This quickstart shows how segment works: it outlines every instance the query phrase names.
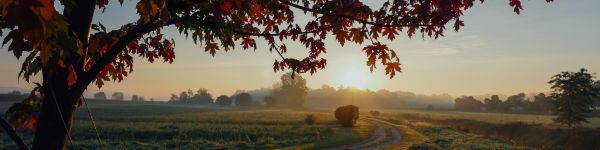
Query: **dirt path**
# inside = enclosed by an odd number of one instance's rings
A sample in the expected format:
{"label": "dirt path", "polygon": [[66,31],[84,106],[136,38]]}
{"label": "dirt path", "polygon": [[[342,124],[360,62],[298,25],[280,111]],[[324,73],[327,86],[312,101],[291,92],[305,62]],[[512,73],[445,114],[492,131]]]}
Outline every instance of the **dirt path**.
{"label": "dirt path", "polygon": [[330,150],[375,150],[381,148],[383,148],[396,143],[401,140],[401,136],[398,130],[390,123],[375,119],[369,118],[361,118],[374,126],[374,133],[367,139],[358,143],[327,149]]}

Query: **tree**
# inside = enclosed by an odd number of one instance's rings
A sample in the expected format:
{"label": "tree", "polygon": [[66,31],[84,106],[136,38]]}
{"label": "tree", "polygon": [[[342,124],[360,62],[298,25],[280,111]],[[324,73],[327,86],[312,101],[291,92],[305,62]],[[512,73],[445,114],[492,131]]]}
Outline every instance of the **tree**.
{"label": "tree", "polygon": [[503,110],[502,106],[502,102],[499,97],[498,95],[492,95],[489,100],[487,97],[484,101],[484,104],[487,111],[493,111],[497,112]]}
{"label": "tree", "polygon": [[248,106],[252,105],[253,101],[251,95],[247,93],[242,93],[236,96],[235,97],[235,105],[238,106]]}
{"label": "tree", "polygon": [[594,98],[600,96],[600,89],[599,89],[593,85],[595,76],[587,72],[587,69],[582,68],[579,72],[561,72],[560,74],[554,75],[548,83],[551,84],[551,89],[553,89],[553,93],[551,94],[554,114],[558,116],[553,121],[572,127],[573,126],[580,126],[583,122],[587,122],[590,115],[594,108]]}
{"label": "tree", "polygon": [[197,92],[192,98],[191,96],[191,103],[198,104],[210,104],[214,103],[213,97],[212,96],[208,91],[208,90],[200,88]]}
{"label": "tree", "polygon": [[132,95],[131,101],[134,102],[139,101],[140,97],[134,94],[135,95]]}
{"label": "tree", "polygon": [[106,94],[103,92],[98,92],[94,94],[94,98],[98,100],[106,100],[107,98]]}
{"label": "tree", "polygon": [[309,89],[306,85],[306,79],[299,75],[295,75],[291,72],[281,75],[281,83],[274,87],[273,93],[270,97],[265,97],[265,102],[267,106],[291,107],[301,107],[303,106]]}
{"label": "tree", "polygon": [[111,99],[116,100],[124,100],[124,94],[121,92],[114,92],[111,97]]}
{"label": "tree", "polygon": [[523,93],[518,93],[520,94],[509,96],[507,99],[502,105],[505,105],[502,107],[506,110],[504,111],[516,112],[520,112],[524,110],[525,101],[528,101],[524,98],[527,96]]}
{"label": "tree", "polygon": [[456,98],[455,101],[455,108],[456,110],[467,111],[481,111],[483,107],[483,103],[472,96],[461,96],[463,97]]}
{"label": "tree", "polygon": [[221,106],[231,106],[232,103],[230,98],[229,97],[225,95],[223,95],[219,96],[216,100],[216,103]]}
{"label": "tree", "polygon": [[[46,103],[42,103],[36,121],[33,149],[63,149],[73,121],[74,107],[89,84],[93,83],[100,88],[108,81],[121,81],[133,71],[133,56],[137,55],[152,63],[158,59],[171,63],[175,59],[174,40],[165,38],[160,29],[167,26],[175,26],[182,35],[191,36],[195,43],[202,43],[205,51],[214,56],[218,50],[231,50],[238,42],[243,49],[257,48],[256,39],[267,40],[269,50],[282,57],[273,64],[274,71],[288,69],[298,73],[313,73],[325,67],[326,61],[322,54],[326,52],[325,39],[332,34],[341,45],[350,42],[362,45],[367,58],[367,65],[373,70],[378,62],[384,67],[386,75],[393,77],[401,70],[398,55],[384,43],[379,42],[380,39],[394,40],[403,30],[410,38],[416,34],[436,38],[443,35],[449,23],[457,32],[464,24],[462,19],[463,11],[473,6],[476,0],[438,1],[430,0],[385,2],[380,8],[364,5],[360,0],[327,1],[271,0],[225,0],[203,1],[179,0],[138,0],[136,7],[138,15],[134,22],[123,25],[117,29],[109,31],[100,23],[92,24],[97,8],[104,10],[110,0],[59,0],[60,4],[50,0],[4,0],[0,5],[0,33],[8,31],[4,39],[3,45],[8,44],[8,49],[18,58],[26,54],[19,76],[27,81],[36,74],[41,74],[43,98]],[[306,58],[284,58],[287,51],[285,42],[295,42],[303,45],[310,51]],[[509,4],[517,14],[523,9],[519,0],[510,0]],[[301,11],[308,15],[308,19],[294,19]],[[59,13],[55,7],[63,8]]]}
{"label": "tree", "polygon": [[552,99],[544,94],[545,93],[540,93],[534,96],[534,100],[532,103],[533,107],[529,109],[531,110],[530,111],[538,113],[546,114],[550,112],[552,109],[552,105],[551,103]]}
{"label": "tree", "polygon": [[174,103],[178,101],[179,101],[180,98],[179,97],[177,94],[171,94],[170,100],[169,101],[170,103]]}

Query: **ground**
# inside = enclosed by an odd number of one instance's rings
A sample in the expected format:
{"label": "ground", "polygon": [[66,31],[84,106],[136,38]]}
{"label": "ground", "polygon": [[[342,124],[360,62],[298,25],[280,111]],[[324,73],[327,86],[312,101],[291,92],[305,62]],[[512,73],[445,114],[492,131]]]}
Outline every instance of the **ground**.
{"label": "ground", "polygon": [[[365,112],[361,112],[361,118],[353,128],[343,127],[336,122],[332,110],[303,109],[299,110],[281,109],[208,107],[152,103],[104,102],[91,102],[90,105],[100,136],[101,145],[84,106],[78,109],[72,134],[73,146],[77,149],[97,149],[101,147],[105,149],[516,149],[549,148],[531,143],[519,143],[484,132],[475,131],[473,127],[484,125],[502,126],[511,122],[525,122],[526,127],[534,122],[536,131],[542,127],[547,128],[562,128],[552,122],[552,116],[481,113],[471,113],[448,111],[410,110],[382,110],[383,114],[379,116],[372,116]],[[0,149],[15,149],[15,146],[5,133],[0,133]],[[592,118],[590,123],[583,125],[595,133],[600,125],[600,118]],[[19,134],[23,136],[27,144],[31,142],[33,130],[27,129],[19,129]],[[308,126],[304,121],[307,114],[315,115],[317,119],[316,123]],[[466,126],[457,126],[456,122],[440,122],[435,120],[449,120],[466,121],[471,124],[457,124]],[[10,104],[0,104],[0,111],[4,112]],[[578,143],[583,147],[589,146]]]}

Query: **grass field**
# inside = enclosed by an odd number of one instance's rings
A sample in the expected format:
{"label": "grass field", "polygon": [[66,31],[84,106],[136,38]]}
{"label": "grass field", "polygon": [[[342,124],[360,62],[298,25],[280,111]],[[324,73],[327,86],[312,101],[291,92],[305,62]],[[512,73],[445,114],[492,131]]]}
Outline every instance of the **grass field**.
{"label": "grass field", "polygon": [[[91,104],[103,145],[99,144],[92,126],[85,109],[80,109],[77,113],[72,133],[73,145],[78,149],[94,149],[101,146],[107,149],[273,149],[277,148],[290,149],[300,148],[309,149],[327,147],[355,142],[368,137],[372,130],[367,124],[361,123],[355,128],[344,128],[336,123],[332,112],[300,110],[269,110],[248,108],[239,110],[229,109],[160,104]],[[4,133],[0,138],[0,149],[15,149],[14,144]],[[307,114],[314,114],[318,119],[314,125],[306,125],[303,121]],[[29,144],[32,138],[32,130],[23,129],[19,132]]]}
{"label": "grass field", "polygon": [[[516,122],[535,123],[539,123],[548,126],[556,127],[560,125],[553,122],[553,118],[556,116],[546,115],[517,114],[495,113],[466,112],[451,111],[433,110],[385,110],[389,114],[411,114],[418,115],[435,119],[466,119],[486,122],[493,123],[505,123]],[[600,117],[593,117],[589,119],[589,123],[582,124],[585,127],[600,128]]]}
{"label": "grass field", "polygon": [[600,131],[598,127],[598,118],[591,118],[591,122],[579,128],[569,128],[556,124],[552,122],[552,116],[508,114],[481,113],[443,111],[410,110],[398,110],[394,111],[388,111],[377,118],[396,124],[400,127],[407,126],[428,138],[423,143],[413,142],[408,148],[423,149],[595,149],[600,146],[598,142],[598,137],[600,137]]}

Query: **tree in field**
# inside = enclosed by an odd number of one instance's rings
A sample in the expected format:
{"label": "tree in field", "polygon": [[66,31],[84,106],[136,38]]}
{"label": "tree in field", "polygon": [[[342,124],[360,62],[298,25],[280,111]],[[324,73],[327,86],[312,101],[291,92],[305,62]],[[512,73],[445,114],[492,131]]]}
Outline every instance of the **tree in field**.
{"label": "tree in field", "polygon": [[560,74],[554,75],[548,83],[552,86],[553,92],[550,96],[553,98],[552,103],[554,105],[553,110],[557,116],[554,120],[559,123],[566,125],[570,127],[575,126],[579,126],[583,123],[586,122],[594,108],[594,98],[600,97],[600,89],[599,89],[593,85],[595,76],[587,72],[583,67],[579,72],[561,72]]}
{"label": "tree in field", "polygon": [[520,93],[516,95],[509,96],[506,101],[503,102],[503,108],[506,110],[504,111],[515,112],[520,112],[524,110],[525,103],[526,99],[526,94],[522,93]]}
{"label": "tree in field", "polygon": [[114,92],[111,97],[112,100],[124,100],[124,94],[121,92]]}
{"label": "tree in field", "polygon": [[538,113],[546,114],[550,112],[551,112],[552,108],[551,99],[552,101],[551,97],[546,96],[544,93],[539,93],[533,97],[534,99],[532,103],[532,107],[528,109],[530,111]]}
{"label": "tree in field", "polygon": [[107,98],[106,94],[103,92],[98,92],[93,95],[94,97],[94,99],[99,100],[106,100]]}
{"label": "tree in field", "polygon": [[[409,1],[399,0],[385,2],[379,6],[368,6],[357,0],[210,0],[204,1],[182,0],[138,0],[135,8],[139,16],[132,16],[135,21],[125,24],[114,30],[107,29],[100,22],[93,24],[97,9],[104,11],[110,0],[1,0],[0,5],[0,34],[5,37],[3,43],[18,58],[23,58],[23,62],[19,75],[27,81],[32,77],[39,74],[42,80],[41,91],[43,96],[37,104],[41,105],[39,110],[31,111],[35,119],[22,118],[36,123],[32,149],[61,149],[65,147],[76,107],[84,91],[91,84],[101,87],[108,81],[121,81],[133,71],[134,57],[140,57],[150,62],[160,60],[170,63],[174,61],[175,56],[174,47],[176,42],[161,33],[161,27],[174,26],[181,34],[192,38],[194,42],[203,46],[203,50],[213,55],[220,51],[232,51],[237,44],[244,49],[257,49],[256,40],[264,40],[267,44],[265,48],[282,57],[273,63],[274,71],[291,70],[296,73],[313,73],[325,67],[326,61],[322,54],[326,52],[325,40],[332,35],[342,45],[348,42],[363,45],[363,51],[367,59],[366,63],[372,71],[379,65],[383,66],[386,75],[394,77],[396,73],[401,71],[398,55],[381,40],[394,40],[404,32],[409,38],[418,35],[436,38],[443,36],[448,26],[457,32],[464,24],[462,17],[464,10],[471,8],[478,0],[413,0]],[[304,58],[289,58],[284,56],[288,50],[286,44],[291,42],[298,43],[306,47],[308,56]],[[509,0],[509,4],[517,14],[523,9],[520,0]],[[295,19],[300,13],[306,14],[306,19]]]}
{"label": "tree in field", "polygon": [[219,96],[216,100],[216,104],[217,104],[221,106],[225,106],[227,107],[231,106],[232,102],[230,98],[229,97],[225,95],[223,95]]}
{"label": "tree in field", "polygon": [[274,87],[273,92],[271,96],[265,97],[265,102],[267,106],[288,107],[301,107],[303,106],[309,89],[306,85],[306,79],[299,75],[295,75],[291,72],[281,75],[281,83]]}
{"label": "tree in field", "polygon": [[488,99],[487,97],[484,101],[484,105],[487,111],[497,112],[501,111],[503,106],[502,107],[502,102],[499,97],[498,95],[493,95]]}
{"label": "tree in field", "polygon": [[208,91],[207,89],[202,89],[202,88],[198,90],[196,94],[193,95],[190,99],[191,103],[196,104],[210,104],[214,103],[213,97],[212,96]]}
{"label": "tree in field", "polygon": [[476,99],[472,96],[461,96],[463,97],[456,98],[455,101],[455,108],[456,110],[467,111],[481,111],[484,106],[484,104],[480,101]]}
{"label": "tree in field", "polygon": [[241,93],[235,96],[235,105],[238,106],[249,106],[253,104],[253,101],[251,95],[247,93]]}

